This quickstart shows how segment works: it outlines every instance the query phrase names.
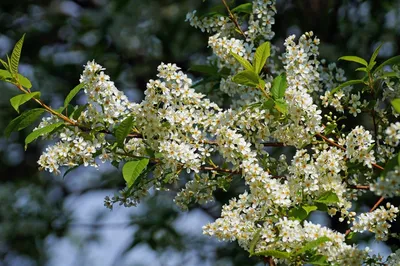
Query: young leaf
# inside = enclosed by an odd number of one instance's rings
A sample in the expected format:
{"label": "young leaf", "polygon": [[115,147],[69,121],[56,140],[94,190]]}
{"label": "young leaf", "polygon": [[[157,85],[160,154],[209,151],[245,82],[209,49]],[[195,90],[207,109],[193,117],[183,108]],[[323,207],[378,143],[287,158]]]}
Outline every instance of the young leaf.
{"label": "young leaf", "polygon": [[364,65],[366,68],[368,65],[367,61],[362,58],[355,56],[343,56],[338,59],[338,60],[342,60],[354,62]]}
{"label": "young leaf", "polygon": [[149,162],[149,159],[140,159],[142,160],[134,161],[130,161],[124,164],[123,168],[122,169],[123,176],[125,180],[127,183],[128,187],[132,186],[137,178],[143,171],[147,166]]}
{"label": "young leaf", "polygon": [[7,63],[8,62],[3,61],[5,60],[0,59],[0,62],[7,71],[9,72],[9,67]]}
{"label": "young leaf", "polygon": [[125,139],[132,129],[133,123],[133,117],[131,116],[129,116],[120,123],[115,132],[116,139],[118,144],[122,146]]}
{"label": "young leaf", "polygon": [[307,218],[308,214],[307,213],[304,209],[300,207],[296,207],[289,210],[288,215],[289,217],[294,219],[295,220],[303,221],[303,220]]}
{"label": "young leaf", "polygon": [[65,99],[64,104],[64,108],[66,108],[71,101],[76,95],[84,86],[84,84],[82,83],[80,83],[71,90]]}
{"label": "young leaf", "polygon": [[270,42],[265,42],[257,48],[255,53],[254,60],[254,71],[258,74],[260,73],[266,62],[266,61],[270,55]]}
{"label": "young leaf", "polygon": [[244,85],[252,87],[257,87],[258,83],[259,83],[259,79],[256,73],[252,70],[245,70],[241,72],[240,72],[233,77],[232,80],[234,82],[238,84]]}
{"label": "young leaf", "polygon": [[266,257],[269,256],[280,259],[286,259],[290,258],[290,253],[277,250],[266,250],[259,252],[253,254],[257,256],[262,256]]}
{"label": "young leaf", "polygon": [[229,53],[244,67],[244,68],[249,71],[253,71],[253,67],[249,61],[239,55],[236,54],[232,52]]}
{"label": "young leaf", "polygon": [[231,10],[232,13],[242,13],[251,14],[252,12],[252,3],[244,3],[246,4],[242,4],[238,6]]}
{"label": "young leaf", "polygon": [[0,68],[0,80],[4,80],[11,79],[12,77],[11,73],[8,72],[10,71],[2,70]]}
{"label": "young leaf", "polygon": [[339,199],[335,192],[329,191],[324,193],[317,199],[313,201],[325,204],[331,204],[339,202]]}
{"label": "young leaf", "polygon": [[28,135],[25,140],[25,151],[27,148],[28,144],[35,140],[39,137],[50,133],[57,129],[58,128],[64,125],[64,122],[57,122],[59,123],[51,124],[49,125],[39,129],[35,130]]}
{"label": "young leaf", "polygon": [[287,82],[285,73],[282,73],[282,74],[276,77],[273,81],[271,89],[271,93],[273,98],[276,99],[280,99],[284,97],[286,89],[287,89]]}
{"label": "young leaf", "polygon": [[359,68],[358,68],[354,71],[358,71],[367,72],[367,68],[365,67],[361,67]]}
{"label": "young leaf", "polygon": [[24,76],[20,74],[17,74],[18,80],[20,84],[21,85],[27,89],[29,89],[33,86],[32,85],[29,79]]}
{"label": "young leaf", "polygon": [[323,243],[330,241],[331,241],[331,239],[325,236],[321,236],[323,237],[320,237],[315,240],[309,242],[303,246],[300,250],[295,253],[297,255],[302,254],[306,252],[315,248],[316,248]]}
{"label": "young leaf", "polygon": [[378,55],[381,48],[383,44],[380,44],[375,50],[373,53],[373,54],[370,59],[368,67],[369,70],[371,70],[376,63],[375,58],[376,60],[377,55]]}
{"label": "young leaf", "polygon": [[306,263],[308,264],[315,265],[330,265],[327,260],[327,257],[323,255],[316,255],[312,256]]}
{"label": "young leaf", "polygon": [[24,34],[21,39],[17,42],[12,52],[11,59],[11,64],[9,64],[11,73],[16,74],[18,73],[18,67],[21,54],[21,52],[24,40],[25,34]]}
{"label": "young leaf", "polygon": [[393,57],[385,61],[376,68],[373,72],[374,75],[376,73],[383,69],[384,66],[388,65],[399,64],[400,62],[400,55]]}
{"label": "young leaf", "polygon": [[45,111],[45,109],[41,108],[35,108],[37,109],[32,109],[25,112],[11,121],[6,128],[4,133],[6,137],[9,137],[13,131],[18,131],[23,129],[27,127],[37,120]]}
{"label": "young leaf", "polygon": [[331,91],[331,93],[332,95],[341,89],[348,86],[364,83],[364,81],[362,80],[350,80],[348,81],[347,81],[343,83]]}
{"label": "young leaf", "polygon": [[392,99],[391,104],[397,113],[400,113],[400,98],[397,98],[393,100]]}
{"label": "young leaf", "polygon": [[250,256],[255,253],[254,252],[255,247],[259,240],[261,236],[261,234],[262,228],[261,228],[257,229],[257,230],[253,236],[253,238],[250,243],[249,250]]}
{"label": "young leaf", "polygon": [[33,92],[31,93],[25,94],[21,94],[14,97],[10,99],[10,102],[14,109],[19,113],[19,108],[20,106],[28,101],[34,97],[36,98],[40,97],[40,92]]}

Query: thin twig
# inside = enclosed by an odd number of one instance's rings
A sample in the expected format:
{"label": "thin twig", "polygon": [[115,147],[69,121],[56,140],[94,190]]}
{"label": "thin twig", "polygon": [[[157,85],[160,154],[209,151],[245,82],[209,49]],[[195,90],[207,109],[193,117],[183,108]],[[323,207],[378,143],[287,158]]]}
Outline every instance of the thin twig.
{"label": "thin twig", "polygon": [[229,14],[229,16],[231,20],[235,25],[236,27],[243,36],[246,37],[246,36],[242,30],[236,18],[231,11],[228,5],[225,0],[222,0],[223,3],[227,10]]}

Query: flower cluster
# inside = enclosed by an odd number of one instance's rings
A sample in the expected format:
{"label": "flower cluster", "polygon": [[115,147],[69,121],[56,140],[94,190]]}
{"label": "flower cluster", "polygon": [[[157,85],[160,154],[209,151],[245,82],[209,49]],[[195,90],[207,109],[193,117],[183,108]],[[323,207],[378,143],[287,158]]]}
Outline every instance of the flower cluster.
{"label": "flower cluster", "polygon": [[396,166],[394,170],[390,171],[387,172],[385,176],[379,177],[377,181],[376,182],[371,184],[371,191],[373,191],[376,195],[383,196],[391,198],[392,197],[399,196],[400,194],[400,167]]}
{"label": "flower cluster", "polygon": [[351,229],[356,232],[362,232],[367,230],[375,234],[375,239],[385,241],[388,237],[389,229],[392,225],[388,222],[392,222],[395,221],[399,211],[398,207],[395,207],[389,203],[386,204],[386,209],[382,206],[378,209],[372,212],[368,213],[363,213],[359,215],[357,220],[354,223]]}
{"label": "flower cluster", "polygon": [[375,163],[374,151],[370,148],[374,141],[369,131],[365,130],[362,126],[357,126],[346,136],[345,143],[347,149],[346,152],[347,158],[349,158],[351,162],[357,161],[364,164],[364,165],[372,169],[372,164]]}

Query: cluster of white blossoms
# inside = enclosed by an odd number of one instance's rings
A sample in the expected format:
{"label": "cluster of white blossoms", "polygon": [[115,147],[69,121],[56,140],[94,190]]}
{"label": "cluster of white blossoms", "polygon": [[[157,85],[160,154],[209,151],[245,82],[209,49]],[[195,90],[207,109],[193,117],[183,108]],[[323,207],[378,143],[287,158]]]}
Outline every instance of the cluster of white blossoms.
{"label": "cluster of white blossoms", "polygon": [[372,169],[372,164],[375,163],[374,151],[371,145],[375,142],[372,136],[369,131],[365,130],[362,126],[356,126],[346,137],[344,142],[346,147],[346,153],[347,157],[352,162],[358,161],[358,162],[362,163]]}
{"label": "cluster of white blossoms", "polygon": [[376,195],[383,196],[389,198],[397,196],[400,196],[400,167],[396,166],[392,171],[388,171],[385,176],[379,177],[375,182],[370,185],[371,187],[371,191],[373,191]]}
{"label": "cluster of white blossoms", "polygon": [[374,211],[369,213],[363,213],[358,216],[357,219],[353,224],[351,230],[358,232],[369,231],[374,233],[377,240],[381,240],[384,241],[388,239],[389,229],[391,226],[390,222],[394,222],[399,212],[398,207],[395,207],[389,203],[386,204],[386,209],[382,206]]}
{"label": "cluster of white blossoms", "polygon": [[[354,223],[351,229],[355,232],[369,231],[375,233],[376,239],[387,240],[390,226],[398,214],[398,208],[389,204],[370,213],[362,213],[354,220],[357,204],[353,204],[363,192],[353,192],[358,187],[386,197],[399,196],[400,167],[395,167],[380,178],[374,170],[376,161],[384,163],[394,156],[400,141],[400,123],[382,119],[372,130],[359,124],[350,129],[338,128],[338,118],[330,109],[343,115],[359,116],[369,104],[364,100],[366,92],[358,91],[351,86],[332,92],[334,88],[346,80],[343,70],[332,64],[319,63],[319,40],[310,31],[296,40],[294,35],[284,40],[285,51],[281,56],[273,45],[271,55],[256,80],[266,88],[256,88],[235,83],[233,77],[245,68],[233,57],[232,52],[255,64],[255,53],[260,44],[274,36],[270,26],[274,23],[275,1],[253,0],[251,15],[242,17],[235,13],[241,26],[245,22],[246,28],[235,29],[236,25],[229,18],[222,15],[200,18],[191,13],[187,17],[191,25],[213,34],[207,43],[214,53],[209,59],[222,75],[214,90],[231,97],[226,105],[219,105],[194,90],[192,81],[177,65],[161,63],[158,69],[157,79],[148,81],[142,103],[131,103],[104,72],[104,68],[94,62],[88,62],[80,79],[87,97],[87,104],[74,109],[70,118],[74,125],[63,124],[45,137],[57,139],[56,143],[48,147],[39,160],[39,166],[51,172],[60,173],[60,167],[97,166],[96,159],[115,164],[145,158],[150,162],[146,171],[154,173],[136,179],[134,185],[121,191],[120,196],[107,197],[104,204],[109,207],[118,202],[127,206],[135,205],[148,194],[149,188],[168,189],[172,183],[188,181],[175,197],[176,204],[185,211],[193,203],[205,204],[213,200],[213,192],[217,189],[226,189],[234,178],[240,177],[244,179],[246,191],[222,206],[221,217],[203,227],[203,233],[224,241],[237,241],[242,248],[255,254],[267,251],[288,255],[274,261],[294,266],[290,259],[303,263],[310,253],[323,257],[328,264],[363,265],[369,253],[346,243],[346,235],[306,220],[311,211],[321,210],[340,222]],[[286,90],[282,99],[272,99],[276,74],[284,74]],[[116,141],[118,129],[128,117],[133,120],[125,139]],[[38,129],[62,121],[59,117],[43,118]],[[380,109],[378,100],[372,110],[377,118],[385,117],[387,111]],[[268,102],[275,104],[279,101],[287,110],[281,111],[275,106],[268,107]],[[391,90],[385,96],[389,99],[398,93]],[[307,254],[296,254],[308,245]],[[290,147],[281,152],[282,145]],[[396,254],[389,258],[396,261]]]}

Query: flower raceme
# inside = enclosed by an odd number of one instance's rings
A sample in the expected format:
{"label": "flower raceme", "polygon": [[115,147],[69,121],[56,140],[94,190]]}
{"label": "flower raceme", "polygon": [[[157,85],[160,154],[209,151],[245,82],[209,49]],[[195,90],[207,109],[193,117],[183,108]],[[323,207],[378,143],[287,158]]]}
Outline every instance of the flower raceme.
{"label": "flower raceme", "polygon": [[[274,35],[272,28],[276,11],[274,1],[256,0],[228,11],[230,15],[216,14],[197,18],[196,12],[189,13],[187,19],[191,25],[211,34],[208,44],[214,54],[207,58],[207,65],[194,66],[192,70],[213,71],[208,82],[194,82],[177,65],[161,63],[158,69],[157,79],[148,81],[143,102],[133,104],[113,83],[103,67],[93,61],[87,63],[80,78],[80,83],[67,97],[63,107],[56,111],[44,104],[17,69],[22,42],[17,43],[10,63],[3,62],[2,79],[15,85],[24,93],[10,100],[15,109],[28,100],[35,100],[42,108],[38,111],[22,114],[10,123],[7,132],[24,129],[27,117],[35,121],[45,110],[49,113],[26,139],[27,144],[39,137],[56,140],[40,157],[38,163],[41,169],[56,173],[67,167],[67,173],[80,165],[98,167],[99,160],[117,165],[123,162],[122,173],[128,186],[118,195],[105,198],[105,205],[110,208],[117,203],[132,207],[148,194],[149,189],[166,190],[180,179],[187,180],[186,185],[176,194],[175,203],[185,211],[194,203],[203,204],[213,201],[213,192],[217,189],[226,189],[234,178],[243,178],[247,190],[222,207],[221,217],[203,227],[203,233],[224,241],[235,241],[252,256],[268,257],[270,264],[296,265],[305,264],[330,265],[377,265],[383,261],[347,242],[351,235],[365,231],[373,232],[379,241],[395,236],[388,231],[398,215],[398,208],[387,202],[386,208],[378,207],[383,198],[367,213],[353,211],[361,209],[359,200],[366,192],[387,198],[399,195],[399,164],[398,160],[399,124],[396,120],[400,107],[398,69],[391,65],[400,61],[396,59],[375,67],[378,48],[369,63],[359,57],[345,56],[340,59],[361,63],[366,76],[363,80],[347,80],[344,71],[335,64],[319,59],[318,40],[311,31],[299,37],[289,36],[284,43],[285,51],[280,54],[277,47],[269,43]],[[342,233],[314,222],[308,217],[315,211],[323,212],[341,222],[352,224],[348,232]],[[361,115],[371,116],[371,123],[360,122],[349,129],[340,121]],[[87,104],[72,107],[69,102],[81,89],[87,95]],[[373,102],[366,101],[375,92],[377,79],[383,79],[380,98]],[[388,258],[389,263],[399,263],[397,251]],[[385,65],[393,67],[391,74],[382,71]],[[210,99],[203,92],[211,90]]]}

